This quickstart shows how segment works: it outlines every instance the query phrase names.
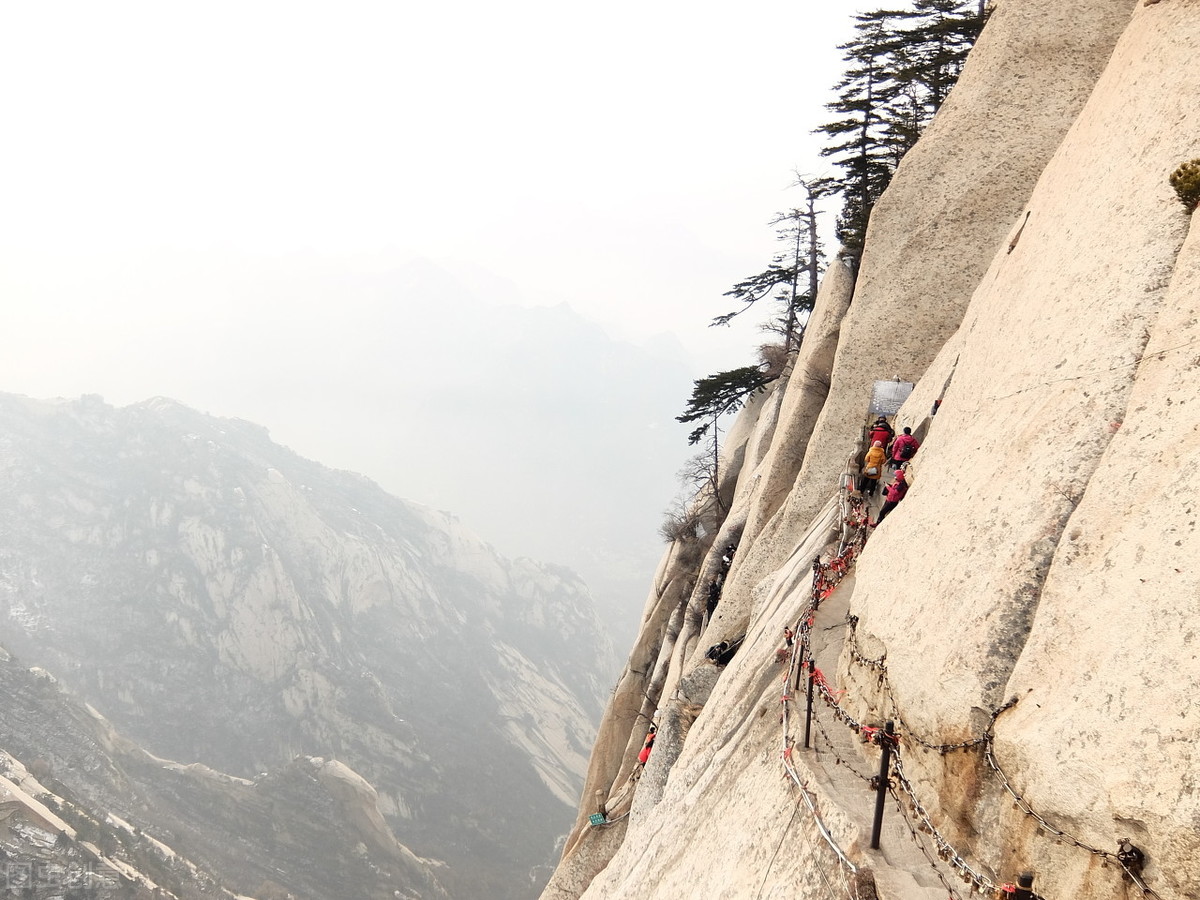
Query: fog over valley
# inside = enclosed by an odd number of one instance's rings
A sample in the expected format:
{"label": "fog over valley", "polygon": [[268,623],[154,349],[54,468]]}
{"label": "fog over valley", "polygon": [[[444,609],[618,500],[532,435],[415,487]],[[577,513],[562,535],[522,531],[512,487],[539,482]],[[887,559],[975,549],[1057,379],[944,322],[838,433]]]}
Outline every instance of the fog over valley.
{"label": "fog over valley", "polygon": [[[857,4],[818,11],[766,0],[719,12],[679,2],[573,7],[548,2],[419,4],[356,0],[335,8],[267,0],[179,8],[143,0],[71,1],[57,7],[11,6],[0,12],[1,105],[9,138],[0,149],[0,556],[0,858],[0,889],[41,900],[140,898],[291,900],[529,898],[545,888],[572,826],[598,726],[654,590],[667,525],[696,488],[692,425],[677,422],[698,377],[755,362],[765,335],[756,315],[709,327],[739,304],[724,294],[779,252],[772,217],[804,201],[796,179],[826,172],[814,135]],[[832,236],[834,201],[821,197],[822,235]],[[786,53],[770,49],[776,34],[790,34]]]}

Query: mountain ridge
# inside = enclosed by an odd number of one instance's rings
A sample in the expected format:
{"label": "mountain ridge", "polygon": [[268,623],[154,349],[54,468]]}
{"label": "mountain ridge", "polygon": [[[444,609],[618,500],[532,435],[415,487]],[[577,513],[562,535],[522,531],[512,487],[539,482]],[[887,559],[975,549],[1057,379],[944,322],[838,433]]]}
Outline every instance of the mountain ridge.
{"label": "mountain ridge", "polygon": [[[130,739],[156,757],[203,765],[243,780],[289,769],[280,789],[325,778],[316,794],[328,797],[350,784],[302,761],[331,758],[365,778],[377,795],[349,809],[377,808],[402,845],[445,862],[436,876],[450,895],[473,894],[484,883],[495,895],[521,896],[532,868],[543,865],[577,790],[592,721],[599,712],[609,648],[583,583],[564,568],[500,557],[452,516],[391,497],[366,477],[325,468],[273,443],[261,425],[206,416],[164,398],[115,409],[94,396],[54,404],[0,394],[0,454],[5,500],[0,518],[0,643],[66,683]],[[199,789],[185,779],[158,797],[184,796]]]}

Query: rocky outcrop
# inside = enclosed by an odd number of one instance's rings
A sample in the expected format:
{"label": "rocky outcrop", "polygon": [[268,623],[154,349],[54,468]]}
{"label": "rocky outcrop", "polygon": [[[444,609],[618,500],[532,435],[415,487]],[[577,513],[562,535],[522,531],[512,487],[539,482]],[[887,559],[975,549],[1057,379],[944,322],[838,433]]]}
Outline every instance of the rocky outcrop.
{"label": "rocky outcrop", "polygon": [[[67,694],[45,671],[27,668],[6,654],[0,654],[0,687],[6,697],[4,751],[0,751],[0,849],[6,862],[7,889],[35,898],[122,897],[230,898],[247,895],[273,900],[289,893],[296,897],[360,896],[386,900],[395,896],[446,897],[437,864],[415,858],[385,829],[363,779],[339,764],[341,780],[319,777],[331,762],[300,761],[251,779],[234,777],[198,764],[184,765],[149,755],[95,712]],[[375,828],[359,826],[374,808]],[[341,781],[358,786],[356,792],[338,789]]]}
{"label": "rocky outcrop", "polygon": [[[228,840],[229,858],[205,832],[233,836],[254,817],[198,821],[187,809],[210,809],[197,783],[218,771],[260,786],[227,785],[228,792],[263,802],[262,774],[309,824],[269,830],[299,871],[275,873],[270,880],[298,893],[333,896],[309,868],[322,866],[321,827],[356,836],[383,877],[358,879],[356,897],[409,889],[430,897],[423,857],[438,859],[437,881],[454,896],[522,896],[545,873],[580,786],[593,719],[600,712],[610,654],[583,584],[569,572],[526,559],[504,560],[448,515],[389,497],[365,478],[324,468],[272,443],[263,429],[243,422],[213,419],[163,399],[116,410],[93,398],[54,403],[0,396],[0,468],[4,474],[0,522],[0,640],[26,662],[43,668],[100,711],[122,738],[148,753],[142,764],[124,759],[123,770],[159,767],[176,774],[160,793],[157,820],[186,834],[247,891],[261,874],[243,856],[272,853],[249,837]],[[335,764],[370,786],[354,802],[330,774]],[[305,814],[304,796],[319,797],[324,820]],[[106,753],[125,749],[111,734]],[[43,754],[32,739],[21,753]],[[311,772],[310,757],[329,761]]]}
{"label": "rocky outcrop", "polygon": [[[847,895],[869,869],[877,896],[919,899],[994,890],[1029,870],[1041,896],[1195,898],[1200,880],[1192,745],[1200,736],[1200,712],[1191,699],[1200,677],[1195,635],[1200,531],[1187,488],[1199,444],[1200,247],[1195,227],[1166,182],[1175,166],[1200,154],[1200,20],[1191,1],[1082,3],[1003,0],[941,115],[904,163],[872,218],[860,275],[838,329],[828,395],[797,453],[797,423],[812,410],[793,374],[760,463],[742,466],[729,523],[742,537],[716,616],[655,706],[663,723],[701,706],[660,763],[646,803],[634,797],[619,849],[603,825],[577,830],[574,846],[588,857],[588,879],[569,851],[560,865],[562,895],[600,898],[722,896]],[[861,520],[848,490],[872,381],[898,374],[918,383],[896,420],[923,435],[906,499],[877,529],[810,624],[814,559],[828,565]],[[829,690],[805,750],[795,672],[776,661],[783,625],[803,626]],[[879,769],[879,748],[859,736],[888,719],[901,733],[880,850],[869,849],[872,803],[862,782]],[[747,635],[736,657],[722,669],[703,658],[706,645],[734,633]],[[842,305],[829,289],[813,321]],[[659,579],[683,577],[669,562]]]}

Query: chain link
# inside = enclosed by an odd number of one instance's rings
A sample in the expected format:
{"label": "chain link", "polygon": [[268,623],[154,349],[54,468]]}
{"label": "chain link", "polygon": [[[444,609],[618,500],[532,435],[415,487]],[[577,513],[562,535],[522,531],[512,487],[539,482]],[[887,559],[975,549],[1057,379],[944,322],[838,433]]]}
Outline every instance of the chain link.
{"label": "chain link", "polygon": [[[924,738],[907,725],[890,683],[885,654],[872,658],[863,653],[857,642],[857,616],[847,615],[847,655],[854,664],[874,672],[899,730],[895,735],[892,769],[904,799],[889,778],[888,788],[912,837],[952,899],[961,900],[918,836],[918,831],[929,835],[937,851],[937,856],[976,891],[1004,899],[1011,893],[1012,885],[998,883],[969,864],[964,856],[939,832],[903,770],[901,740],[942,755],[981,746],[984,759],[1014,800],[1014,806],[1037,821],[1040,827],[1064,842],[1118,865],[1147,898],[1162,899],[1119,855],[1091,846],[1048,822],[1016,791],[995,757],[993,742],[994,725],[999,715],[1016,704],[1015,697],[995,709],[984,733],[955,742],[937,743]],[[823,673],[813,663],[811,635],[816,611],[852,568],[867,539],[867,517],[860,500],[842,498],[843,537],[837,554],[826,563],[814,558],[811,598],[798,623],[784,691],[784,704],[791,700],[787,686],[805,659],[809,661],[809,675],[816,693],[835,717],[858,735],[877,742],[883,734],[875,727],[863,725],[838,702],[839,693],[830,687]],[[855,871],[853,865],[833,840],[820,818],[790,760],[790,738],[784,760],[785,768],[800,788],[823,838],[850,871]],[[815,715],[819,731],[833,753],[836,763],[871,785],[877,780],[863,775],[837,753],[836,746],[819,717]],[[910,821],[910,810],[917,823]]]}

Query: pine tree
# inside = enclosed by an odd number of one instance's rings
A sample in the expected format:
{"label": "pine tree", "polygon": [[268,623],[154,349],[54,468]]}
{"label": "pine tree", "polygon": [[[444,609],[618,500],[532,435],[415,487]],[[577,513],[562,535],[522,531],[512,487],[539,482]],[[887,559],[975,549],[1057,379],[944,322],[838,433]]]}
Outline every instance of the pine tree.
{"label": "pine tree", "polygon": [[905,36],[907,69],[900,73],[901,79],[914,85],[921,94],[927,122],[939,109],[959,77],[968,54],[978,36],[985,21],[974,2],[961,0],[914,0],[915,17]]}
{"label": "pine tree", "polygon": [[855,15],[856,38],[840,46],[850,67],[835,88],[839,98],[826,107],[844,117],[817,128],[835,141],[821,150],[842,172],[829,181],[842,195],[843,205],[836,231],[847,255],[856,258],[860,255],[870,212],[904,155],[914,145],[948,95],[987,17],[978,0],[915,0],[912,10],[879,10]]}
{"label": "pine tree", "polygon": [[675,419],[682,423],[709,420],[689,434],[688,443],[693,445],[699,442],[715,423],[719,416],[739,410],[748,396],[769,384],[775,378],[766,374],[760,366],[746,366],[712,375],[695,381],[692,395],[684,412]]}
{"label": "pine tree", "polygon": [[843,209],[837,221],[836,235],[848,254],[856,258],[860,255],[870,211],[890,180],[895,164],[891,143],[890,112],[902,95],[904,86],[897,76],[896,58],[904,46],[895,22],[914,16],[911,11],[879,10],[855,15],[856,38],[838,48],[844,51],[849,68],[835,87],[839,98],[825,106],[842,117],[815,129],[835,141],[820,151],[823,156],[831,157],[843,174],[831,180],[843,196]]}
{"label": "pine tree", "polygon": [[787,249],[776,255],[766,269],[740,282],[724,294],[741,302],[741,308],[714,318],[711,325],[725,325],[774,291],[780,309],[762,326],[764,330],[776,333],[782,338],[785,353],[791,353],[799,348],[808,316],[814,306],[823,256],[817,228],[815,203],[826,188],[821,181],[799,177],[793,186],[803,187],[806,193],[805,205],[778,214],[768,223],[776,227],[777,239],[786,244]]}

